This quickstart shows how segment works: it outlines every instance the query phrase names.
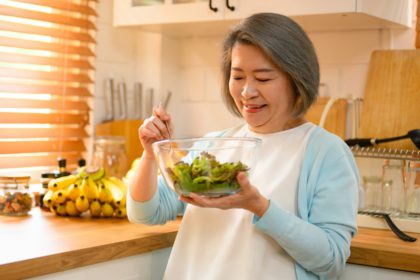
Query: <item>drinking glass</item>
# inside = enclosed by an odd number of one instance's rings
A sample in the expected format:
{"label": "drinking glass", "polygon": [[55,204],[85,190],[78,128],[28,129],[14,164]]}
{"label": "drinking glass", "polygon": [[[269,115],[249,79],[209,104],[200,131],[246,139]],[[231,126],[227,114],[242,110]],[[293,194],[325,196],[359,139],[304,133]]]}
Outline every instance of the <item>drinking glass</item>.
{"label": "drinking glass", "polygon": [[420,162],[410,161],[408,167],[405,188],[405,214],[411,217],[420,218]]}
{"label": "drinking glass", "polygon": [[382,173],[382,209],[393,214],[397,215],[404,211],[404,198],[403,194],[404,190],[405,170],[405,161],[403,160],[386,159],[383,164]]}
{"label": "drinking glass", "polygon": [[363,176],[363,184],[365,196],[364,207],[367,210],[380,210],[382,206],[382,195],[381,178],[377,176]]}

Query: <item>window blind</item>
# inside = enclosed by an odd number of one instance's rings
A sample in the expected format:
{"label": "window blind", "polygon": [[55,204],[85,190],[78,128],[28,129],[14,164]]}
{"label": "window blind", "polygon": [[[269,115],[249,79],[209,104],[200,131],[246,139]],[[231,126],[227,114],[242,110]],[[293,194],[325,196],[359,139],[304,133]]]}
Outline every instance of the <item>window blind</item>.
{"label": "window blind", "polygon": [[416,17],[417,15],[416,22],[416,34],[415,47],[418,49],[420,49],[420,0],[417,0],[417,8]]}
{"label": "window blind", "polygon": [[92,83],[95,40],[96,0],[1,0],[0,5],[0,173],[11,171],[25,174],[50,170],[57,166],[57,157],[66,158],[69,168],[75,167],[78,160],[83,157],[86,150],[85,140],[90,136],[88,132],[91,109]]}

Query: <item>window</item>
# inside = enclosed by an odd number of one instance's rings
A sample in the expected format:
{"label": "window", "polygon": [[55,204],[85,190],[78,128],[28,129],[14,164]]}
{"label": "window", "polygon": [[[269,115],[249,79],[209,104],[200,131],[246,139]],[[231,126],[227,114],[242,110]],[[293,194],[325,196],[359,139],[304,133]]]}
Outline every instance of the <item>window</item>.
{"label": "window", "polygon": [[83,157],[86,150],[85,140],[89,137],[90,104],[92,95],[94,47],[94,41],[97,0],[1,0],[0,5],[0,173],[36,174],[56,167],[58,157],[66,158],[69,169],[75,167],[78,160]]}

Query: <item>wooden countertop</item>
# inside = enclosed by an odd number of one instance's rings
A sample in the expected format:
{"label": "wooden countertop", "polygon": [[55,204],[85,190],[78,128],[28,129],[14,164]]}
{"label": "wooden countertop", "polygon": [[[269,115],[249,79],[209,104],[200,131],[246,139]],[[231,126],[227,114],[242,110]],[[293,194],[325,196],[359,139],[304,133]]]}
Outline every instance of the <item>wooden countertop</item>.
{"label": "wooden countertop", "polygon": [[356,237],[352,239],[351,250],[351,255],[348,261],[350,263],[393,269],[415,272],[420,272],[420,233],[408,233],[412,236],[417,238],[417,241],[413,242],[406,242],[399,239],[390,230],[359,227],[359,231]]}
{"label": "wooden countertop", "polygon": [[149,226],[129,223],[127,219],[93,219],[88,216],[79,218],[63,217],[58,217],[51,213],[42,211],[36,206],[27,217],[16,217],[0,216],[0,233],[1,239],[0,260],[0,279],[22,279],[66,270],[79,267],[138,254],[154,250],[172,246],[176,236],[180,220],[168,223],[164,226]]}
{"label": "wooden countertop", "polygon": [[[180,220],[174,221],[162,226],[151,226],[132,224],[125,219],[93,219],[89,217],[74,218],[66,217],[57,217],[36,207],[28,217],[14,217],[0,216],[0,233],[2,247],[0,251],[0,279],[19,279],[43,275],[138,254],[154,250],[172,246],[176,236]],[[420,234],[411,234],[417,237],[419,241],[411,243],[401,241],[394,236],[392,232],[384,230],[360,228],[357,236],[352,241],[352,254],[348,262],[358,264],[420,272]]]}

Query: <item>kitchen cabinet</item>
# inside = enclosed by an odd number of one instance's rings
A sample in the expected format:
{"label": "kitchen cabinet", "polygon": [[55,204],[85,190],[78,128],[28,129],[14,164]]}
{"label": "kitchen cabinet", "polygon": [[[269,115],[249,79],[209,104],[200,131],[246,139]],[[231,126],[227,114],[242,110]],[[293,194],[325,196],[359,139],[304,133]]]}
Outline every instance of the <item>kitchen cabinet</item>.
{"label": "kitchen cabinet", "polygon": [[[0,279],[27,279],[33,277],[37,279],[145,279],[150,280],[161,279],[165,267],[182,218],[164,224],[152,226],[131,223],[125,219],[93,219],[88,216],[74,217],[59,217],[50,212],[42,211],[36,206],[27,217],[0,216],[1,233],[4,240],[2,250],[5,254],[0,254]],[[390,230],[375,229],[359,227],[357,235],[353,238],[351,246],[351,255],[348,261],[353,266],[348,266],[349,270],[342,279],[368,279],[372,280],[381,279],[417,279],[420,271],[420,242],[405,242],[399,239]],[[410,233],[414,236],[420,239],[420,233]],[[354,274],[361,269],[365,274]],[[395,277],[384,277],[384,273]]]}
{"label": "kitchen cabinet", "polygon": [[158,24],[161,25],[175,23],[190,23],[202,21],[215,21],[223,19],[223,6],[224,0],[213,0],[212,3],[215,8],[217,7],[218,11],[212,11],[209,7],[209,2],[204,0],[200,0],[192,2],[182,3],[177,3],[177,0],[166,1],[149,5],[134,5],[132,0],[118,0],[114,2],[114,26],[138,26]]}
{"label": "kitchen cabinet", "polygon": [[212,0],[212,7],[217,8],[217,12],[210,9],[209,1],[200,0],[184,1],[171,0],[161,1],[153,5],[132,5],[137,1],[127,0],[114,1],[114,27],[135,27],[145,30],[159,32],[175,36],[204,35],[223,34],[231,24],[254,13],[261,12],[276,12],[292,17],[308,31],[355,29],[371,29],[411,27],[413,15],[413,0],[390,0],[386,1],[376,0],[320,0],[316,1],[310,0],[268,0],[264,1],[248,0]]}

